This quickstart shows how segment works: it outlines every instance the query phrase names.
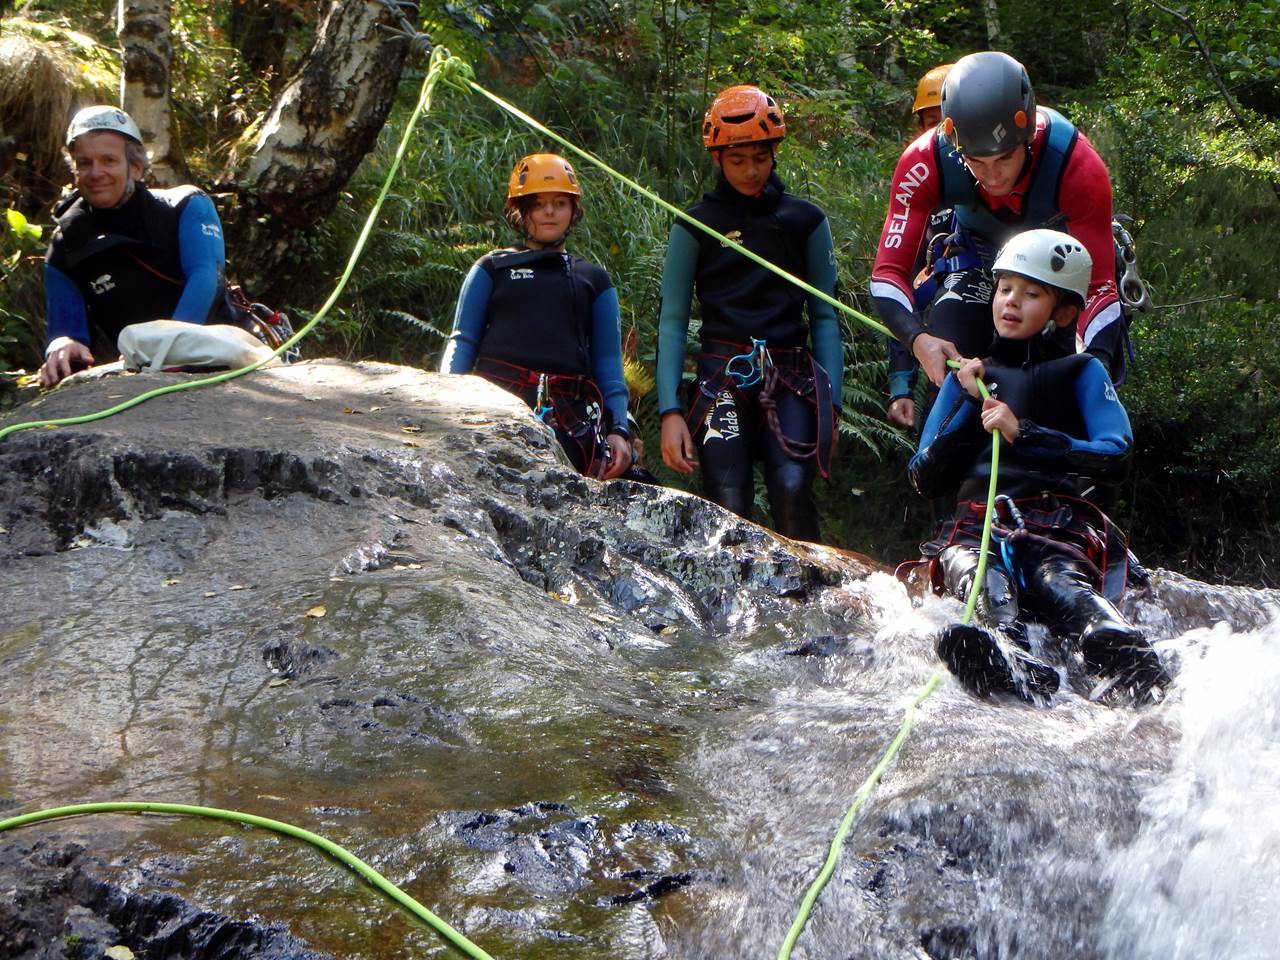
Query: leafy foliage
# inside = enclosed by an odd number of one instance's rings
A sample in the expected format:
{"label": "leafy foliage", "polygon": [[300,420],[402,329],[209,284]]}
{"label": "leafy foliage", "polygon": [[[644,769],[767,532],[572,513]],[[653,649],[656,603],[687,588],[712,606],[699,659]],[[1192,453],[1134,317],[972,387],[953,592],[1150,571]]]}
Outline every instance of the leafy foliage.
{"label": "leafy foliage", "polygon": [[[1272,243],[1280,177],[1280,0],[1132,5],[1083,0],[1066,16],[1051,16],[1034,0],[1002,0],[999,13],[1009,52],[1027,64],[1042,102],[1058,105],[1085,128],[1113,172],[1117,208],[1132,215],[1144,275],[1160,308],[1133,327],[1139,358],[1123,394],[1136,428],[1135,466],[1121,509],[1145,560],[1209,577],[1280,581],[1268,539],[1280,532],[1277,360],[1280,355],[1280,254]],[[738,6],[719,0],[494,0],[456,4],[421,3],[422,29],[476,66],[480,81],[677,205],[693,203],[712,179],[696,130],[711,93],[730,82],[759,82],[781,99],[791,134],[779,155],[779,171],[792,191],[821,205],[831,221],[844,300],[865,313],[871,309],[865,286],[916,77],[929,67],[987,45],[982,8],[932,0],[773,0]],[[506,176],[517,156],[554,147],[478,99],[449,91],[416,133],[401,177],[345,298],[319,333],[314,351],[434,366],[451,323],[459,283],[476,257],[513,239],[501,216]],[[837,473],[817,490],[828,539],[890,561],[909,555],[929,531],[929,505],[906,493],[901,470],[912,443],[883,421],[884,348],[881,339],[849,320]],[[188,158],[204,183],[217,182],[230,154],[264,118],[272,88],[239,54],[232,0],[176,0],[177,108]],[[621,295],[624,329],[634,333],[636,363],[652,371],[659,284],[670,216],[579,162],[587,215],[570,240],[572,250],[607,267]],[[343,264],[408,116],[422,73],[410,67],[399,107],[333,215],[321,228],[296,236],[290,251],[317,279],[312,300],[287,306],[300,317],[316,308]],[[25,366],[38,359],[39,263],[10,230],[0,249],[0,359]],[[52,22],[62,17],[106,46],[113,44],[112,0],[39,0],[23,7],[28,17]],[[322,6],[313,0],[290,0],[284,65],[299,61]],[[673,483],[658,458],[652,394],[637,403],[651,468]]]}

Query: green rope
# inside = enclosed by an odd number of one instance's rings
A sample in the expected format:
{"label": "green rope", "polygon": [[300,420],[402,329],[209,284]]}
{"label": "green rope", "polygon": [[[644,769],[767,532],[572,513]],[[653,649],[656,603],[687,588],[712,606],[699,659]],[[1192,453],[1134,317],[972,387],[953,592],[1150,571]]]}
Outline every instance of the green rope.
{"label": "green rope", "polygon": [[471,80],[468,86],[504,110],[632,189],[670,213],[716,239],[759,265],[878,332],[893,338],[892,332],[880,322],[869,317],[786,271],[688,214],[630,178],[619,172],[588,151],[572,143],[507,101]]}
{"label": "green rope", "polygon": [[[839,860],[844,843],[860,811],[907,739],[912,729],[917,708],[937,689],[945,672],[939,667],[920,689],[907,708],[900,728],[875,767],[860,786],[833,839],[822,868],[805,893],[796,916],[777,954],[778,960],[789,960],[796,942],[803,931],[818,898],[833,874]],[[990,479],[980,549],[978,568],[962,620],[966,624],[971,622],[978,597],[984,585],[991,533],[999,463],[1000,432],[993,431]],[[980,378],[976,383],[984,400],[991,396]],[[957,360],[947,360],[948,366],[959,367]]]}
{"label": "green rope", "polygon": [[104,410],[81,416],[19,423],[0,428],[0,441],[14,433],[28,429],[78,425],[104,419],[160,396],[226,382],[254,371],[282,354],[308,335],[327,314],[343,292],[371,234],[378,215],[407,149],[410,138],[421,115],[431,109],[431,100],[435,85],[443,81],[457,88],[469,79],[472,73],[468,65],[453,57],[442,47],[432,53],[430,66],[414,111],[409,121],[374,205],[368,216],[342,275],[329,297],[314,316],[290,338],[273,351],[272,355],[238,369],[195,380],[169,385],[151,390]]}
{"label": "green rope", "polygon": [[372,867],[339,845],[319,835],[285,822],[245,813],[217,808],[170,803],[121,801],[79,804],[48,809],[14,817],[0,821],[0,832],[48,820],[100,813],[151,813],[196,816],[243,823],[272,831],[308,843],[326,853],[354,871],[380,892],[398,904],[405,910],[430,926],[444,939],[473,960],[494,960],[491,955],[473,943],[387,879]]}

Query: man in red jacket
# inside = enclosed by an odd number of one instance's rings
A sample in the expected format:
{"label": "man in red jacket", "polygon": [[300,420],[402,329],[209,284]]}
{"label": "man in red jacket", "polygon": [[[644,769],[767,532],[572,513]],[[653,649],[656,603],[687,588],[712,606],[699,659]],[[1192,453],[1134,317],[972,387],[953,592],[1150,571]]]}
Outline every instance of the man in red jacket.
{"label": "man in red jacket", "polygon": [[[989,51],[962,57],[948,74],[942,90],[942,124],[914,140],[900,158],[892,182],[889,205],[872,274],[871,293],[879,315],[937,385],[945,377],[947,358],[981,356],[990,339],[991,263],[995,253],[1017,232],[1045,227],[1066,231],[1082,243],[1092,256],[1093,268],[1087,301],[1075,332],[1085,349],[1101,359],[1118,382],[1124,363],[1124,323],[1117,294],[1112,233],[1112,194],[1106,167],[1088,140],[1061,113],[1037,106],[1025,67],[1004,53]],[[914,273],[932,211],[948,207],[955,209],[955,231],[940,245],[923,273]],[[926,326],[915,313],[915,287],[932,279],[938,283]],[[1065,353],[1075,350],[1068,331],[1059,347]]]}

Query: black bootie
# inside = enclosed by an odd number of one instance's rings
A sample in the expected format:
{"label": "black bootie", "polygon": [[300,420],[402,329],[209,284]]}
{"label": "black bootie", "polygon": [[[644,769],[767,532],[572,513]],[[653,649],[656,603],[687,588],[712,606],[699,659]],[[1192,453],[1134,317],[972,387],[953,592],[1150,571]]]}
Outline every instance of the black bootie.
{"label": "black bootie", "polygon": [[1126,690],[1136,704],[1159,702],[1171,680],[1158,655],[1139,629],[1108,618],[1099,620],[1089,625],[1080,635],[1080,649],[1086,669],[1092,675],[1115,680],[1111,688]]}
{"label": "black bootie", "polygon": [[936,651],[952,673],[972,693],[982,698],[995,693],[1012,694],[1029,703],[1046,702],[1059,688],[1059,677],[1057,671],[1034,657],[1018,645],[1001,644],[991,633],[971,625],[954,623],[941,633],[936,642]]}

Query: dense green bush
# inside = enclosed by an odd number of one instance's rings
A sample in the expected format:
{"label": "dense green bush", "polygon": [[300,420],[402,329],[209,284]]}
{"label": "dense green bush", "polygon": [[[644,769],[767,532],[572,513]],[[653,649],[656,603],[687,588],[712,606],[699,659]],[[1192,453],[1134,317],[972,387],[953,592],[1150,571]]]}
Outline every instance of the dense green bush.
{"label": "dense green bush", "polygon": [[[1277,0],[1231,6],[1200,0],[1179,8],[1189,19],[1092,0],[1071,16],[1045,21],[1042,4],[1005,0],[998,6],[1008,50],[1028,64],[1042,101],[1058,104],[1087,130],[1112,170],[1117,209],[1128,212],[1157,310],[1140,318],[1133,332],[1139,356],[1123,392],[1136,432],[1134,468],[1118,509],[1143,559],[1208,578],[1280,583],[1272,544],[1280,529],[1277,357],[1280,341],[1280,254],[1272,242],[1277,211],[1280,42],[1274,28]],[[476,66],[480,81],[680,207],[695,201],[712,179],[697,129],[709,96],[726,82],[760,82],[782,99],[791,133],[780,154],[779,172],[792,191],[823,206],[833,227],[844,302],[869,313],[866,284],[915,79],[928,67],[986,45],[987,26],[977,5],[822,0],[733,6],[598,0],[503,1],[478,7],[422,3],[425,30]],[[308,347],[309,353],[384,359],[432,367],[438,362],[462,278],[478,255],[513,239],[501,216],[506,176],[520,154],[557,148],[477,97],[441,90],[437,109],[416,132],[403,170],[347,293]],[[847,317],[845,407],[835,477],[816,487],[828,540],[890,562],[908,557],[929,530],[929,507],[908,491],[902,473],[912,440],[883,423],[884,342]],[[184,43],[176,102],[189,158],[202,183],[215,181],[238,134],[262,109],[268,93],[225,38],[229,4],[178,0],[174,14]],[[611,271],[640,363],[652,365],[661,269],[671,216],[583,162],[575,161],[584,181],[586,217],[569,246]],[[291,251],[312,277],[336,280],[397,144],[423,73],[407,69],[401,102],[337,209],[322,227],[296,238]],[[38,261],[8,232],[0,246],[0,362],[30,367],[39,361],[41,300]],[[638,404],[653,467],[668,482],[687,483],[660,467],[652,395]],[[96,0],[82,28],[108,44],[111,2]],[[318,5],[289,0],[299,16],[290,56],[300,55]],[[319,282],[292,309],[301,316],[318,307],[329,287]],[[30,4],[34,15],[75,15],[67,1]]]}

